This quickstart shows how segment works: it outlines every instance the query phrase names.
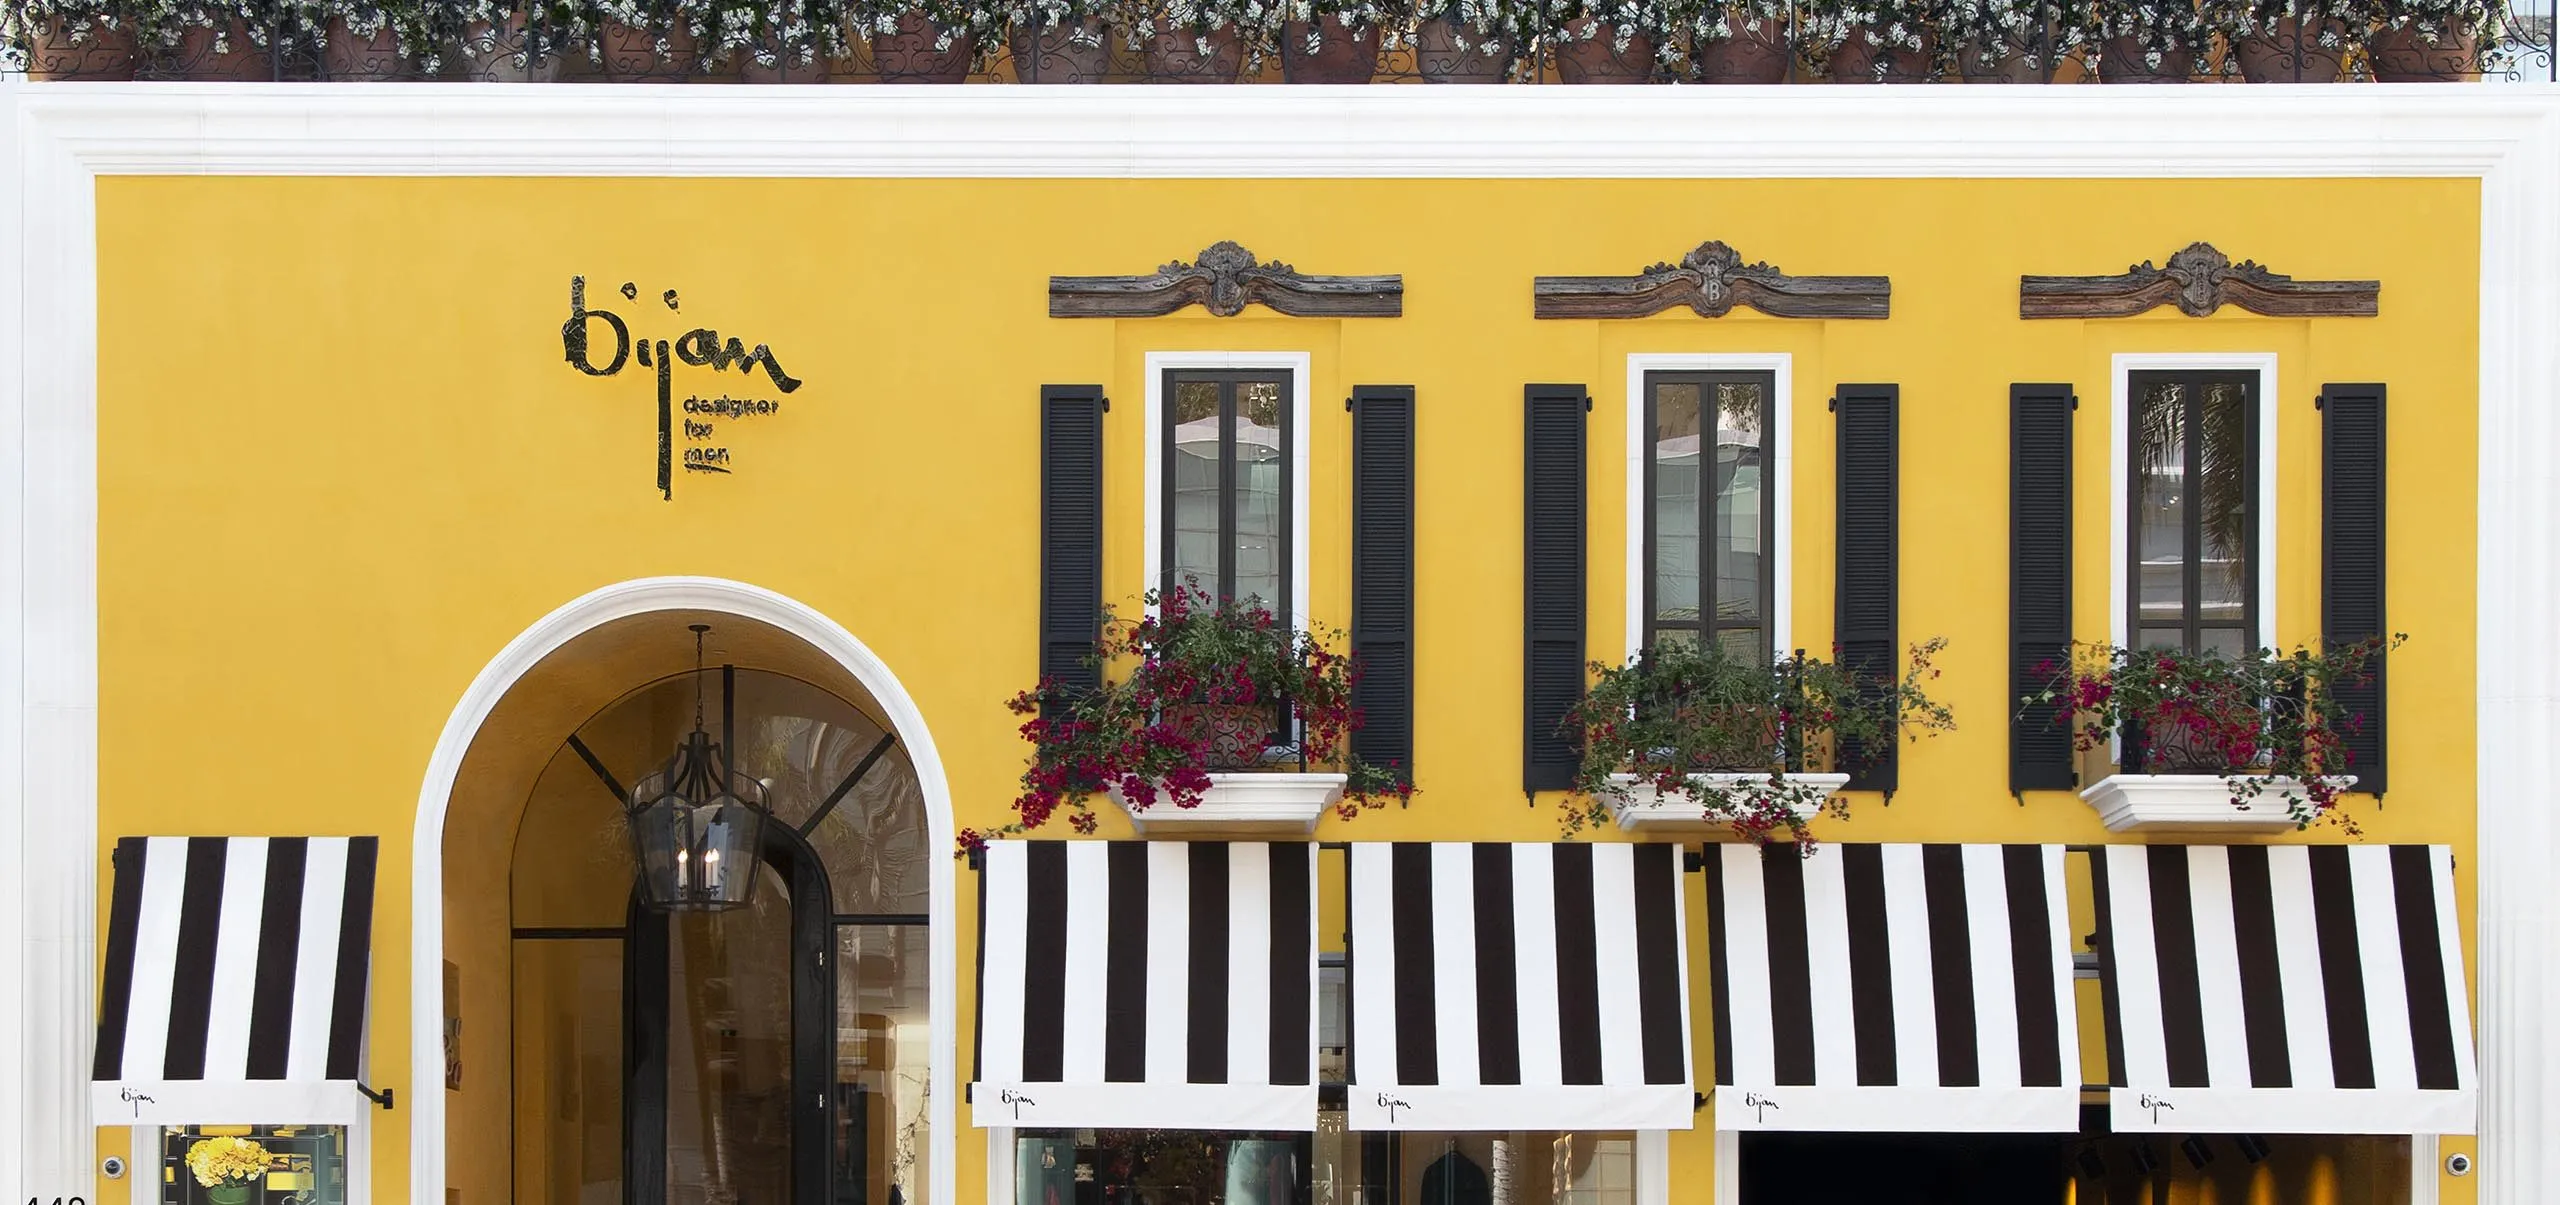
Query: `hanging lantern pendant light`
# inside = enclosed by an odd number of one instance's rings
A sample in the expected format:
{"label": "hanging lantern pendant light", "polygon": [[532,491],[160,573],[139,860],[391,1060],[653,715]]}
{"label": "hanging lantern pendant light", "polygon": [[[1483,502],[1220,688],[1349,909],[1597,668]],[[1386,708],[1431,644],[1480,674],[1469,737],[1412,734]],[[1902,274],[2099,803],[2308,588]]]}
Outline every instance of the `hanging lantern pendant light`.
{"label": "hanging lantern pendant light", "polygon": [[696,624],[696,711],[695,724],[666,763],[634,786],[626,811],[645,904],[660,911],[722,911],[750,903],[756,882],[762,826],[769,810],[762,783],[735,775],[730,752],[712,740],[704,725],[702,648],[709,626]]}

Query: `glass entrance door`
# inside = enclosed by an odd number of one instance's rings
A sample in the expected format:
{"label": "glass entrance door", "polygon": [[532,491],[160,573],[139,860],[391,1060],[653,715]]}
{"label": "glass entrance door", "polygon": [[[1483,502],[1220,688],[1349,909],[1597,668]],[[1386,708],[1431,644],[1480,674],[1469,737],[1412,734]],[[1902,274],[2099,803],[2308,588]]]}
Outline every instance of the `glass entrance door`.
{"label": "glass entrance door", "polygon": [[724,912],[668,915],[631,907],[625,1158],[628,1205],[831,1205],[831,1070],[835,1060],[834,919],[825,875],[814,852],[789,829],[769,824],[759,882],[749,906]]}
{"label": "glass entrance door", "polygon": [[763,867],[752,905],[741,910],[677,915],[668,923],[666,1173],[668,1205],[754,1205],[790,1201],[792,1099],[789,889],[770,867]]}

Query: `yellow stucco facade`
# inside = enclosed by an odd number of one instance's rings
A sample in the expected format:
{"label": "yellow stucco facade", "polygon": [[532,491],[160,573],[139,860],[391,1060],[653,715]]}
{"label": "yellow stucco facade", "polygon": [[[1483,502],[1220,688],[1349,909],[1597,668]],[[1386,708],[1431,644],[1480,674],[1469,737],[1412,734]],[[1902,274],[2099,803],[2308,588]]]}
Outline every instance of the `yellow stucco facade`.
{"label": "yellow stucco facade", "polygon": [[[678,573],[737,578],[802,601],[853,632],[895,672],[931,727],[960,828],[1003,824],[1027,752],[1003,701],[1032,680],[1038,592],[1038,387],[1097,382],[1118,402],[1105,423],[1105,598],[1127,606],[1141,593],[1145,355],[1173,351],[1305,352],[1310,358],[1309,610],[1332,626],[1348,622],[1348,393],[1359,384],[1411,384],[1417,392],[1415,802],[1318,827],[1320,840],[1554,838],[1559,800],[1520,792],[1522,385],[1578,381],[1590,386],[1589,655],[1613,661],[1624,651],[1627,356],[1645,353],[1785,353],[1792,357],[1791,643],[1826,648],[1832,623],[1833,387],[1847,381],[1901,386],[1900,636],[1947,638],[1939,684],[1959,729],[1904,748],[1899,792],[1818,827],[1826,839],[2093,843],[2114,839],[2071,793],[2007,793],[2007,394],[2012,381],[2075,384],[2076,635],[2110,634],[2108,393],[2119,353],[2261,353],[2275,356],[2275,635],[2286,646],[2318,635],[2321,384],[2373,380],[2390,385],[2389,618],[2411,641],[2391,669],[2393,791],[2349,801],[2366,841],[2452,845],[2466,944],[2473,931],[2479,184],[2464,180],[1699,181],[220,179],[99,180],[99,883],[119,834],[377,834],[383,841],[372,949],[371,1077],[405,1095],[440,1091],[435,1070],[409,1067],[411,843],[421,775],[454,704],[496,651],[550,609],[613,581]],[[724,424],[731,474],[677,473],[670,500],[655,487],[655,406],[645,369],[594,379],[562,363],[570,278],[649,339],[703,325],[768,347],[803,384],[777,413]],[[1533,275],[1628,273],[1712,238],[1796,273],[1890,276],[1890,319],[1534,320]],[[1402,273],[1402,318],[1048,318],[1049,275],[1138,273],[1227,237],[1313,273]],[[2020,319],[2019,275],[2117,271],[2200,239],[2304,279],[2380,278],[2379,317]],[[448,1099],[449,1181],[465,1205],[508,1200],[505,995],[478,972],[463,1030],[489,1071]],[[406,1113],[373,1124],[372,1201],[403,1201],[410,1179]],[[1670,1135],[1675,1199],[1705,1201],[1716,1144],[1706,1128]],[[964,1061],[976,916],[965,875],[952,920],[933,940],[959,943]],[[985,1199],[984,1130],[958,1131],[957,1201]],[[742,380],[679,367],[676,395]],[[469,966],[469,928],[448,920],[447,957]],[[1703,957],[1692,951],[1694,1009],[1708,1008]],[[2469,1202],[2470,1181],[2443,1179],[2443,1201]],[[2331,827],[2269,840],[2346,841]]]}

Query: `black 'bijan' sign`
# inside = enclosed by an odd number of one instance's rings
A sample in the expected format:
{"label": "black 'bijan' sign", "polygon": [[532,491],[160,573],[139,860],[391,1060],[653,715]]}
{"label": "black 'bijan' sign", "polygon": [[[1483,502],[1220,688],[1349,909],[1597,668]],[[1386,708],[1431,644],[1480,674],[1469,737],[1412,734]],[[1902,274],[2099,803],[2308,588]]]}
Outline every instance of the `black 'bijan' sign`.
{"label": "black 'bijan' sign", "polygon": [[[675,428],[671,378],[673,361],[720,371],[732,368],[751,377],[760,366],[775,389],[784,394],[796,391],[803,382],[788,375],[768,346],[759,343],[749,352],[739,338],[722,339],[715,329],[695,327],[672,341],[642,337],[636,343],[637,364],[655,370],[658,426],[657,485],[664,498],[671,499]],[[634,357],[635,343],[626,322],[611,311],[586,307],[584,277],[573,276],[570,285],[570,314],[561,331],[566,362],[590,376],[615,376]],[[716,396],[690,395],[683,400],[685,451],[681,461],[686,472],[729,473],[729,448],[710,443],[718,434],[714,421],[778,413],[782,402],[772,398],[733,397],[724,393]],[[599,364],[590,343],[591,323],[599,320],[610,330],[614,345],[609,357]],[[678,309],[678,292],[669,288],[661,298],[670,311]],[[627,281],[620,290],[627,300],[637,300],[637,286]]]}

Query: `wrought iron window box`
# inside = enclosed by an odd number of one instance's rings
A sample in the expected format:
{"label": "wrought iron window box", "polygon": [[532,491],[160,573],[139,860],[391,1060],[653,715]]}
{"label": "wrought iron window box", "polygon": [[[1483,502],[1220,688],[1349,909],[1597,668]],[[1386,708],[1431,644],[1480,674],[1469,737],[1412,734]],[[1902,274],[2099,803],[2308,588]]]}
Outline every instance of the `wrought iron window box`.
{"label": "wrought iron window box", "polygon": [[[2107,775],[2081,791],[2081,798],[2097,811],[2103,824],[2110,832],[2279,832],[2297,827],[2289,812],[2289,799],[2302,790],[2299,779],[2268,776],[2261,793],[2237,806],[2233,802],[2227,776],[2216,774],[2116,774]],[[2354,784],[2353,775],[2330,778],[2343,789]]]}
{"label": "wrought iron window box", "polygon": [[1210,772],[1211,785],[1196,807],[1182,808],[1160,799],[1149,807],[1132,809],[1115,787],[1111,797],[1128,811],[1138,832],[1145,835],[1213,833],[1310,833],[1323,815],[1342,800],[1347,775],[1335,772],[1271,771]]}
{"label": "wrought iron window box", "polygon": [[[1700,805],[1684,796],[1665,799],[1651,783],[1631,774],[1611,775],[1612,783],[1624,789],[1624,799],[1614,793],[1600,798],[1621,830],[1633,832],[1722,832],[1731,828],[1725,821],[1709,818]],[[1791,808],[1800,819],[1811,819],[1829,798],[1848,783],[1849,775],[1836,773],[1789,772],[1781,776],[1786,783],[1814,787],[1819,793],[1813,802]],[[1690,776],[1692,781],[1719,787],[1767,780],[1767,772],[1717,772]]]}

